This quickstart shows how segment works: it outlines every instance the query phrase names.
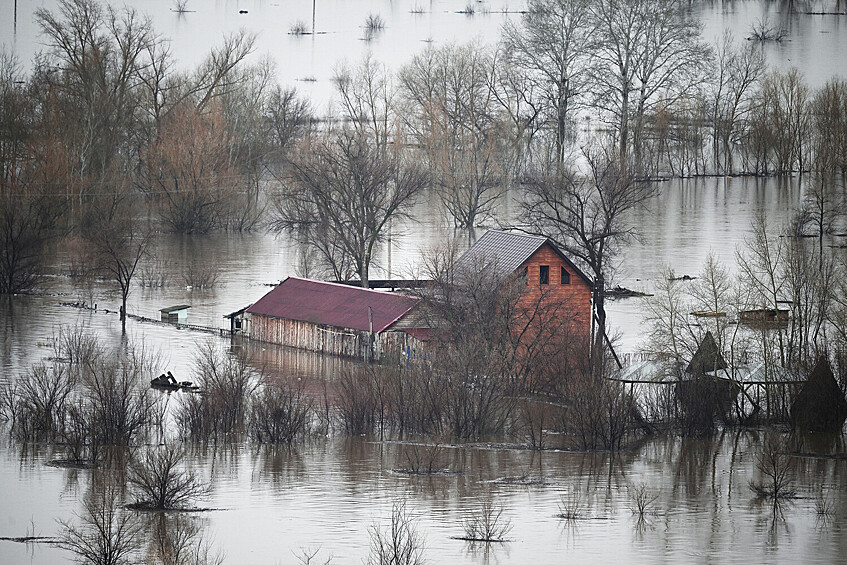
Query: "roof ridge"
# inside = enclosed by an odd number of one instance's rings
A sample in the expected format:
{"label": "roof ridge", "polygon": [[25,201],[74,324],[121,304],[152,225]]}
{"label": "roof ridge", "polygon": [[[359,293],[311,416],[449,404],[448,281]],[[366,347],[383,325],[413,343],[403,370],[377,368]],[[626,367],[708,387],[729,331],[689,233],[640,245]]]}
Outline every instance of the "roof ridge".
{"label": "roof ridge", "polygon": [[396,296],[411,299],[416,301],[420,299],[416,297],[399,293],[382,291],[375,289],[334,282],[312,279],[294,276],[287,276],[280,284],[284,283],[287,279],[293,279],[307,282],[333,286],[360,291],[365,291],[378,294],[382,296]]}
{"label": "roof ridge", "polygon": [[490,229],[481,237],[483,237],[488,233],[500,233],[512,236],[516,236],[523,237],[530,239],[543,240],[545,241],[549,239],[549,237],[531,234],[528,234],[524,232],[518,232],[510,231],[499,229]]}

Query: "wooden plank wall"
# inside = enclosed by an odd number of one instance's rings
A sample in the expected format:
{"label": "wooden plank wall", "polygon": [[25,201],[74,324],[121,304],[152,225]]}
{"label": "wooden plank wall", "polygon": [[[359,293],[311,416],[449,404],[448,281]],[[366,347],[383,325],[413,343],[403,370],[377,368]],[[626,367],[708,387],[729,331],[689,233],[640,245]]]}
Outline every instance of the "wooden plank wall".
{"label": "wooden plank wall", "polygon": [[[295,320],[265,317],[255,314],[251,316],[249,337],[254,340],[262,341],[320,353],[364,360],[369,358],[370,333],[351,329],[341,329]],[[407,345],[416,351],[422,351],[422,344],[411,336],[402,331],[387,331],[377,336],[376,353],[383,356],[391,352],[405,353]]]}

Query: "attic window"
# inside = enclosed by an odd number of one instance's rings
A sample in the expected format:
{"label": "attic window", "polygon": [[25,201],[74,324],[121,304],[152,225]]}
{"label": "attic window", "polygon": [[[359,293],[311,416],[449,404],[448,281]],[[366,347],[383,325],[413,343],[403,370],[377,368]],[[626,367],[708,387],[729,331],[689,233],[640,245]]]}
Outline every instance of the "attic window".
{"label": "attic window", "polygon": [[528,280],[528,268],[526,265],[521,271],[519,275],[519,279],[521,280],[524,285],[526,285]]}
{"label": "attic window", "polygon": [[564,285],[569,285],[570,283],[570,273],[563,267],[561,267],[561,284]]}
{"label": "attic window", "polygon": [[545,265],[540,266],[539,276],[540,284],[545,285],[549,284],[549,266]]}

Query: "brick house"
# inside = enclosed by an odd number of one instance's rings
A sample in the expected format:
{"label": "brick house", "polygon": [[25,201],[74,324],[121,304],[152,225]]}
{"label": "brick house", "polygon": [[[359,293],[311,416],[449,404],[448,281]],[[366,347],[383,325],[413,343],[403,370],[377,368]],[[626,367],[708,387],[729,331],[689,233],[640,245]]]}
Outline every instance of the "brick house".
{"label": "brick house", "polygon": [[459,259],[454,266],[455,271],[473,273],[482,268],[492,269],[500,276],[516,276],[524,279],[526,285],[518,304],[524,308],[555,310],[558,316],[567,316],[569,328],[575,333],[586,336],[590,334],[592,282],[549,238],[495,230],[491,230],[482,235]]}

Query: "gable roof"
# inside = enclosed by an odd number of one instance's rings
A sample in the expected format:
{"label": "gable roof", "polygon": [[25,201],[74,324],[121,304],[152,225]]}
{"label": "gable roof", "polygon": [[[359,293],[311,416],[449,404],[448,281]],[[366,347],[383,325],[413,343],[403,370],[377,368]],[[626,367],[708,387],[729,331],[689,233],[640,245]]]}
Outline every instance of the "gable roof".
{"label": "gable roof", "polygon": [[418,299],[402,295],[350,286],[294,277],[289,277],[247,309],[248,313],[270,317],[297,320],[322,325],[365,331],[370,331],[369,308],[373,314],[373,331],[378,334],[384,331],[416,306]]}
{"label": "gable roof", "polygon": [[547,244],[557,253],[576,275],[583,279],[591,287],[592,282],[550,239],[546,237],[496,230],[489,230],[478,239],[455,263],[454,268],[457,272],[476,272],[483,266],[490,266],[499,275],[505,275],[514,272],[542,247]]}
{"label": "gable roof", "polygon": [[704,374],[708,372],[727,368],[728,366],[721,354],[713,336],[711,331],[707,331],[685,371],[696,376]]}

